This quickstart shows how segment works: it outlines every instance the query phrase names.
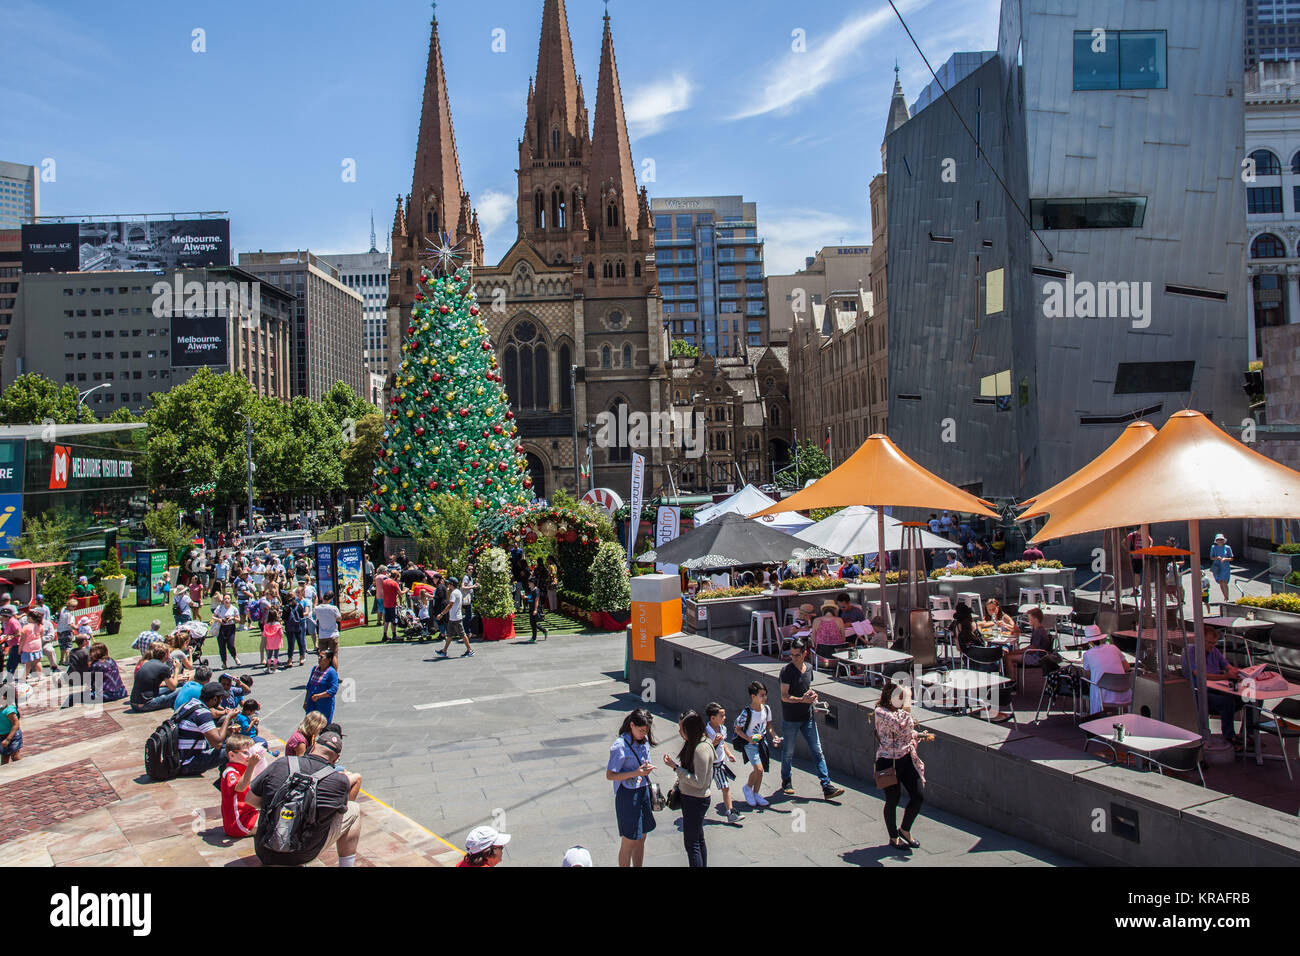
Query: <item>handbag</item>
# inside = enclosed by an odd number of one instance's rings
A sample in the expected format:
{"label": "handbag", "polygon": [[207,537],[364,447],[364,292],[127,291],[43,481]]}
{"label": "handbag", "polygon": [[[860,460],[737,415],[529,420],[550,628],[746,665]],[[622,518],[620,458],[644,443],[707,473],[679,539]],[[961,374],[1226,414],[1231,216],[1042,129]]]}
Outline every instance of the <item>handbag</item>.
{"label": "handbag", "polygon": [[659,811],[664,809],[668,801],[658,784],[651,780],[647,780],[647,787],[649,791],[649,798],[652,811]]}
{"label": "handbag", "polygon": [[895,764],[891,761],[889,767],[883,770],[874,770],[874,776],[875,782],[878,788],[883,790],[898,785],[899,783]]}
{"label": "handbag", "polygon": [[666,807],[672,811],[677,811],[681,809],[681,793],[679,784],[675,783],[664,798]]}

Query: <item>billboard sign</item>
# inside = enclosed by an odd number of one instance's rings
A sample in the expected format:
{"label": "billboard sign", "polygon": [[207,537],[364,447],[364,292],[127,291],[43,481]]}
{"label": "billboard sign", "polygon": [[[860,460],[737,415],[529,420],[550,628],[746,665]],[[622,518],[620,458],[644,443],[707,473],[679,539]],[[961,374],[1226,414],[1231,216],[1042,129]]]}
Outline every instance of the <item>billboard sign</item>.
{"label": "billboard sign", "polygon": [[318,543],[316,547],[316,586],[319,597],[323,600],[325,595],[335,593],[333,570],[333,555],[330,543]]}
{"label": "billboard sign", "polygon": [[19,536],[21,527],[22,515],[22,497],[21,493],[0,494],[0,551],[8,550],[11,546],[13,540]]}
{"label": "billboard sign", "polygon": [[344,630],[367,625],[367,601],[364,582],[364,557],[363,546],[359,543],[338,543],[334,545],[336,578],[338,585],[335,604],[341,612],[340,629]]}
{"label": "billboard sign", "polygon": [[207,316],[195,316],[172,314],[171,319],[171,365],[172,369],[204,366],[224,368],[229,366],[228,347],[229,320],[225,315]]}
{"label": "billboard sign", "polygon": [[79,226],[75,224],[26,224],[21,227],[21,265],[24,273],[33,273],[79,271]]}
{"label": "billboard sign", "polygon": [[74,223],[37,223],[22,225],[22,268],[25,273],[56,271],[150,271],[189,267],[230,266],[230,223],[228,219],[170,219],[128,221],[120,220]]}

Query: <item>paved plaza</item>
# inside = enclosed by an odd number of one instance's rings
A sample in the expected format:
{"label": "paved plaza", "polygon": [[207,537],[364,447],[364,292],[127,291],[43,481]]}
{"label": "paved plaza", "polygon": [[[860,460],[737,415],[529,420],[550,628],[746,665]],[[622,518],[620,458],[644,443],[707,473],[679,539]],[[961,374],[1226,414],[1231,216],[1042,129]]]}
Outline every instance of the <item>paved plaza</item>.
{"label": "paved plaza", "polygon": [[[553,636],[549,641],[476,644],[474,658],[437,659],[434,644],[344,648],[341,653],[342,699],[335,716],[346,732],[343,764],[363,774],[366,792],[458,847],[472,827],[489,823],[513,834],[505,862],[516,865],[557,866],[565,849],[577,843],[590,848],[596,865],[615,865],[618,843],[611,785],[603,777],[608,748],[625,713],[641,703],[622,683],[624,638],[621,634]],[[847,792],[831,804],[821,800],[816,779],[800,760],[794,777],[799,797],[770,796],[780,782],[775,763],[763,786],[773,805],[765,810],[744,812],[736,825],[711,812],[706,830],[710,865],[1064,865],[1072,862],[1057,854],[945,813],[925,813],[914,829],[922,848],[904,857],[886,848],[881,797],[872,782],[832,775]],[[306,671],[298,670],[257,679],[255,691],[263,706],[263,724],[284,737],[299,717]],[[677,814],[664,810],[646,844],[646,865],[685,866]],[[657,765],[679,746],[674,716],[652,706],[660,745],[651,756]],[[666,790],[672,780],[666,767],[656,777]],[[722,701],[733,716],[739,701]]]}

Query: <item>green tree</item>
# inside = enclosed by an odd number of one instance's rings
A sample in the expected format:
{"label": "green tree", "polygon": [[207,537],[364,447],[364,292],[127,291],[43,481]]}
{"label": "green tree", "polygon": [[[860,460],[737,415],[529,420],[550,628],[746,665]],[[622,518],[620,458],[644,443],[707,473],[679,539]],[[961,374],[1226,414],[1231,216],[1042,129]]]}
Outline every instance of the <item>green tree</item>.
{"label": "green tree", "polygon": [[72,521],[64,512],[28,515],[24,518],[21,536],[11,541],[13,552],[19,557],[37,563],[68,561],[69,551],[68,539],[72,528]]}
{"label": "green tree", "polygon": [[822,477],[831,470],[830,462],[822,448],[812,441],[804,440],[791,449],[791,464],[777,474],[777,482],[780,487],[798,489],[804,487],[807,482]]}
{"label": "green tree", "polygon": [[507,504],[522,504],[532,498],[527,462],[517,441],[517,429],[487,330],[475,304],[470,271],[466,267],[449,276],[437,276],[423,269],[402,347],[404,357],[397,372],[382,454],[376,465],[368,508],[372,526],[394,536],[419,534],[422,518],[434,497],[447,492],[470,500],[479,516],[485,516]]}
{"label": "green tree", "polygon": [[670,357],[698,357],[700,353],[699,348],[680,338],[672,338],[670,346]]}
{"label": "green tree", "polygon": [[[299,395],[287,405],[271,397],[256,400],[255,425],[255,460],[258,466],[257,487],[272,493],[297,492],[333,493],[343,488],[343,469],[342,456],[346,443],[338,423],[332,419],[323,405]],[[258,431],[263,432],[264,447],[256,438]]]}
{"label": "green tree", "polygon": [[343,483],[347,493],[361,498],[368,494],[375,464],[381,452],[384,427],[383,417],[373,410],[356,420],[352,440],[342,451]]}
{"label": "green tree", "polygon": [[424,516],[424,529],[415,538],[420,562],[444,569],[456,580],[463,576],[478,519],[471,503],[463,498],[444,494],[434,498]]}
{"label": "green tree", "polygon": [[616,543],[609,541],[601,541],[590,567],[594,608],[612,614],[622,614],[630,609],[630,585],[623,549]]}
{"label": "green tree", "polygon": [[140,423],[145,420],[143,416],[135,416],[130,409],[123,406],[116,409],[102,420],[107,423]]}
{"label": "green tree", "polygon": [[70,384],[60,385],[38,373],[24,373],[16,378],[0,395],[0,423],[14,425],[38,425],[50,420],[57,424],[93,423],[96,419],[90,408],[78,402],[78,390]]}
{"label": "green tree", "polygon": [[357,395],[348,384],[338,381],[322,396],[320,404],[324,412],[339,428],[341,432],[350,431],[363,417],[376,412],[376,408]]}
{"label": "green tree", "polygon": [[192,540],[196,533],[195,529],[180,524],[180,507],[173,502],[165,502],[145,517],[144,522],[146,530],[156,543],[157,547],[167,549],[169,566],[174,566],[178,563],[182,550],[186,543]]}
{"label": "green tree", "polygon": [[508,557],[503,549],[494,546],[484,552],[478,566],[478,577],[473,599],[473,605],[475,612],[485,618],[502,618],[512,616],[515,608],[512,600]]}

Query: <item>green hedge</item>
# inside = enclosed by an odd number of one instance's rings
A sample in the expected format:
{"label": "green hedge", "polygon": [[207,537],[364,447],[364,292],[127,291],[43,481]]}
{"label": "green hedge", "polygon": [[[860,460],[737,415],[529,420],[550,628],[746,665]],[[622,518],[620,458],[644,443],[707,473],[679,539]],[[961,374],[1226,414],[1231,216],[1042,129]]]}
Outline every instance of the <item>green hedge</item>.
{"label": "green hedge", "polygon": [[1265,597],[1241,597],[1235,603],[1241,606],[1254,607],[1300,614],[1300,595],[1290,594],[1278,594]]}

